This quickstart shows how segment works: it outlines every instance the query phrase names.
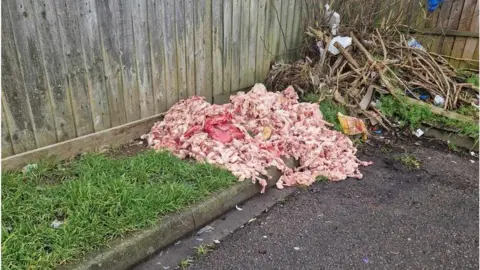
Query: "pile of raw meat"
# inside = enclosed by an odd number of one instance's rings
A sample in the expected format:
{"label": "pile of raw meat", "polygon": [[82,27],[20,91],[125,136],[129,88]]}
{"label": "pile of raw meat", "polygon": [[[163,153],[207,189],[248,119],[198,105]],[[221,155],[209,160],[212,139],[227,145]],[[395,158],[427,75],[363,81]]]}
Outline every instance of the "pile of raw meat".
{"label": "pile of raw meat", "polygon": [[[267,173],[265,168],[273,165],[284,173],[276,184],[279,189],[297,184],[308,185],[312,184],[318,176],[326,176],[329,180],[336,181],[351,177],[361,178],[360,165],[366,166],[371,163],[358,160],[355,155],[356,149],[349,138],[339,132],[328,129],[328,123],[323,120],[318,104],[299,103],[297,94],[291,86],[281,92],[268,92],[263,84],[256,84],[247,94],[240,92],[230,98],[230,103],[222,105],[211,105],[201,97],[195,96],[179,102],[168,111],[163,121],[155,123],[149,134],[144,135],[151,147],[158,150],[167,149],[182,159],[189,157],[201,162],[206,162],[224,167],[233,173],[241,181],[251,178],[254,183],[258,181],[263,187],[263,193],[267,184],[264,177]],[[296,168],[288,168],[281,157],[293,157],[299,161],[300,166]]]}

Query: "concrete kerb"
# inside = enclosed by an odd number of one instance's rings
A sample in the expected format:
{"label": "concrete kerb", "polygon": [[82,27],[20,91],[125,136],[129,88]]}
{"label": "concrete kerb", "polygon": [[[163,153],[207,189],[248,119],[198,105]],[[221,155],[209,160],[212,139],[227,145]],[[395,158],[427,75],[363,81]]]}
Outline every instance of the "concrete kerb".
{"label": "concrete kerb", "polygon": [[[58,268],[60,269],[77,270],[92,270],[96,269],[115,270],[129,269],[146,259],[157,251],[173,243],[187,234],[202,227],[212,220],[246,200],[258,194],[260,190],[259,185],[253,185],[250,180],[245,180],[221,192],[215,194],[205,201],[176,214],[163,217],[159,224],[150,229],[136,233],[122,239],[116,239],[109,243],[108,247],[97,252],[87,255],[84,260],[75,264],[68,264]],[[267,170],[269,177],[268,186],[273,187],[281,175],[281,172],[275,168],[270,168]],[[285,161],[290,168],[296,166],[296,162],[292,159],[286,159]]]}

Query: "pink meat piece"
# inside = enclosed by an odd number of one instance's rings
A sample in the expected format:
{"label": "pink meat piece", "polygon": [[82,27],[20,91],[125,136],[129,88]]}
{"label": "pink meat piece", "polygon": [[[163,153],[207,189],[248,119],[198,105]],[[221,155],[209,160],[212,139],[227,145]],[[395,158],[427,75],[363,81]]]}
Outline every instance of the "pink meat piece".
{"label": "pink meat piece", "polygon": [[[276,184],[277,188],[296,185],[312,185],[318,176],[325,176],[332,181],[339,181],[348,177],[363,178],[358,166],[367,166],[372,163],[358,160],[355,155],[357,151],[350,139],[341,133],[328,129],[329,124],[323,120],[318,104],[300,103],[293,87],[289,87],[282,92],[268,92],[262,84],[257,84],[247,93],[241,92],[230,97],[230,103],[222,105],[210,105],[203,97],[195,96],[181,101],[172,106],[162,121],[155,123],[150,132],[144,136],[151,148],[159,150],[168,150],[180,158],[193,158],[200,162],[206,162],[226,168],[241,181],[248,179],[261,184],[263,193],[267,185],[265,168],[273,166],[279,169],[283,174]],[[293,169],[287,167],[281,157],[293,157],[299,161],[300,166]],[[265,127],[272,128],[271,136],[265,139],[262,133]]]}

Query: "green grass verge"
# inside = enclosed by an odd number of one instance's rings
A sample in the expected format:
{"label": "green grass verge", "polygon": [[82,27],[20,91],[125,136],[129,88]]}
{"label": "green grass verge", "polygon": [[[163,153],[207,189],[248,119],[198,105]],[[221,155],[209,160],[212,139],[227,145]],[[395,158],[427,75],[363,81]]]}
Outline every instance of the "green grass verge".
{"label": "green grass verge", "polygon": [[[455,120],[433,114],[427,106],[407,104],[406,102],[401,102],[389,95],[383,95],[380,100],[380,111],[386,115],[395,119],[400,122],[404,126],[408,126],[412,129],[418,128],[422,122],[426,122],[451,128],[458,129],[460,133],[478,140],[479,136],[479,127],[478,123],[472,122],[467,122]],[[472,112],[471,108],[460,110],[463,114],[467,114],[466,112]]]}
{"label": "green grass verge", "polygon": [[[130,232],[150,227],[159,221],[160,216],[177,211],[204,199],[212,193],[232,185],[236,182],[236,178],[228,172],[207,164],[199,164],[183,161],[167,153],[156,153],[152,151],[147,151],[132,157],[113,159],[97,154],[88,154],[67,164],[49,163],[39,164],[38,168],[25,174],[18,172],[2,172],[2,265],[4,269],[49,269],[81,257],[87,253],[105,245],[110,240]],[[64,224],[55,230],[50,224],[56,219],[64,218]]]}

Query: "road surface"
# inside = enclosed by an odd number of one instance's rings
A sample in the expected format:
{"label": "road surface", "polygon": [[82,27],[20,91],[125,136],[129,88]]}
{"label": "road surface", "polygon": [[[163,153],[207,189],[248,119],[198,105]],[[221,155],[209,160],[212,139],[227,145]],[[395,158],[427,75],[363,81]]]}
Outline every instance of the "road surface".
{"label": "road surface", "polygon": [[[465,155],[461,156],[411,143],[411,146],[390,148],[378,145],[368,145],[360,155],[361,159],[374,161],[374,165],[361,169],[365,177],[361,180],[350,179],[335,183],[320,183],[308,188],[302,188],[251,223],[225,238],[215,250],[193,262],[190,269],[368,269],[479,269],[478,252],[478,217],[478,159]],[[422,162],[421,168],[417,170],[406,167],[396,157],[405,152]]]}

